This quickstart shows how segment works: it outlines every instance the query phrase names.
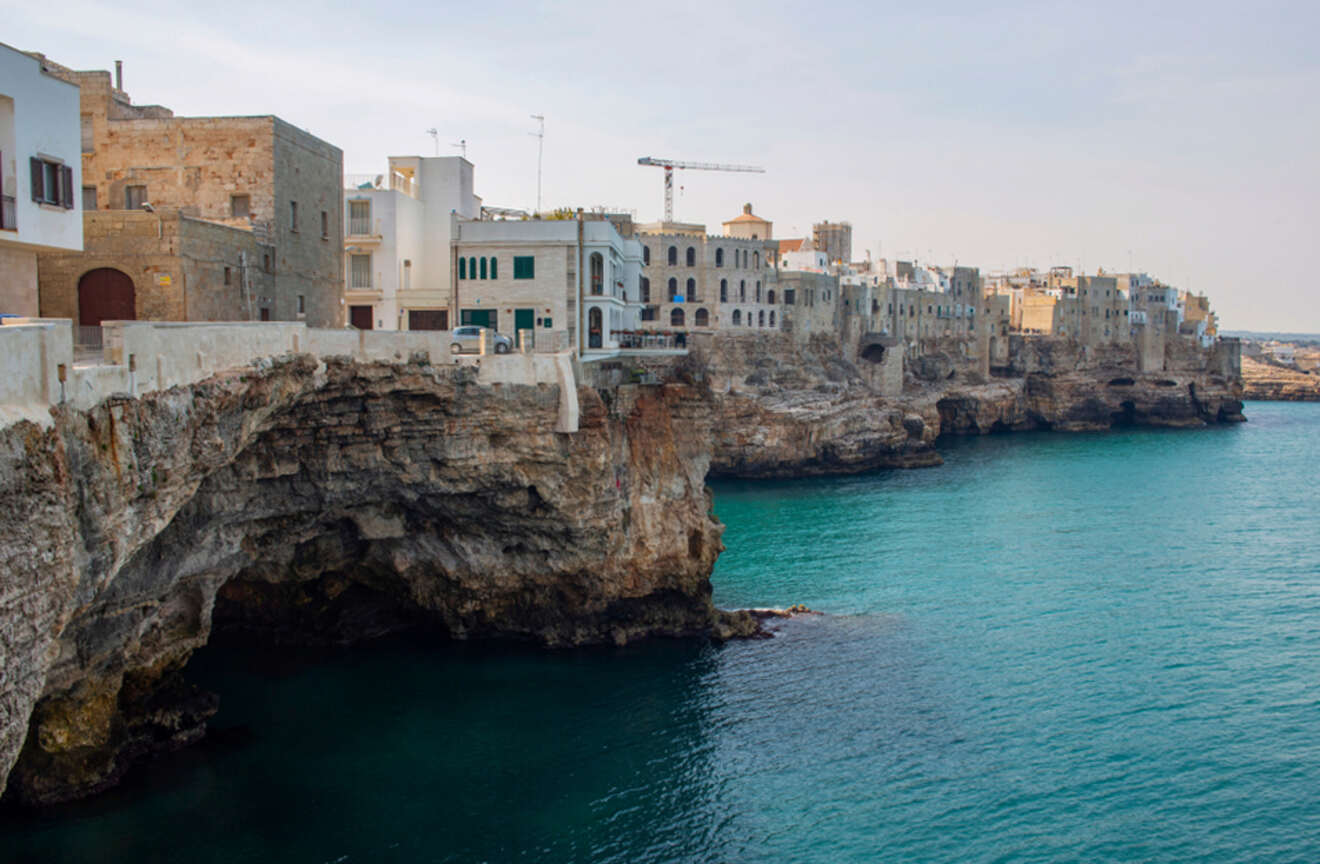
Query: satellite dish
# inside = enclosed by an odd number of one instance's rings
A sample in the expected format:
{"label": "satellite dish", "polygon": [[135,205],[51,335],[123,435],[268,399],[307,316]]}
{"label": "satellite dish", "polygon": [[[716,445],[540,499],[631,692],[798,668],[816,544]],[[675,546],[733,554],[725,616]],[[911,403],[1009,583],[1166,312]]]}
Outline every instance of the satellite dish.
{"label": "satellite dish", "polygon": [[384,178],[382,174],[376,175],[373,183],[374,187],[378,189],[382,187],[383,180]]}

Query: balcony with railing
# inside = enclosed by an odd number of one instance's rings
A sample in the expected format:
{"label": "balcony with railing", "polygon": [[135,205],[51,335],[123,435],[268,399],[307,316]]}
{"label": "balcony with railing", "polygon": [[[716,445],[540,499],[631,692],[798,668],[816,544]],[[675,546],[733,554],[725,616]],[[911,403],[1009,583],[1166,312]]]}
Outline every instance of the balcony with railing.
{"label": "balcony with railing", "polygon": [[418,198],[418,184],[414,178],[396,170],[391,170],[384,173],[372,174],[344,174],[344,190],[351,191],[394,190],[413,198]]}

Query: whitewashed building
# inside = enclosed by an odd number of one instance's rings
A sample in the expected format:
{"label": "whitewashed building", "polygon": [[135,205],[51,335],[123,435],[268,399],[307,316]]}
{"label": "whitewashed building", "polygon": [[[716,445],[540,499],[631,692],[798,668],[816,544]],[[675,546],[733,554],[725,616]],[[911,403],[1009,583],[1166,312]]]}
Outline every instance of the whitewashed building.
{"label": "whitewashed building", "polygon": [[377,175],[346,175],[344,199],[346,303],[349,323],[360,329],[412,330],[445,330],[457,325],[450,306],[457,266],[451,256],[453,216],[473,220],[481,215],[481,200],[474,192],[474,166],[463,157],[405,157],[390,157],[387,171]]}
{"label": "whitewashed building", "polygon": [[81,175],[82,142],[79,87],[43,72],[41,60],[0,43],[0,314],[38,316],[37,252],[83,250]]}

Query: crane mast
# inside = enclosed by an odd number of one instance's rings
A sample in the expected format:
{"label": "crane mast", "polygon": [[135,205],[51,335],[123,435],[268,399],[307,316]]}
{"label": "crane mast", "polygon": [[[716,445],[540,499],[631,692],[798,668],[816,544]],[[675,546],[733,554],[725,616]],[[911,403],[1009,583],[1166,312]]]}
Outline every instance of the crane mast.
{"label": "crane mast", "polygon": [[732,164],[684,161],[655,157],[642,157],[637,160],[640,165],[664,168],[665,222],[673,222],[673,169],[686,169],[731,172],[764,173],[765,169],[756,166]]}

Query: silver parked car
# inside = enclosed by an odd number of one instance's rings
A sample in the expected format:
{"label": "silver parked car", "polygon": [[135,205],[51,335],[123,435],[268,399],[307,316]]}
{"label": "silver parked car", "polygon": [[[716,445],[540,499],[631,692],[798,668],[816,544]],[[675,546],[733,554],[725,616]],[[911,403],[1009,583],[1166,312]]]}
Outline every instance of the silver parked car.
{"label": "silver parked car", "polygon": [[510,352],[513,346],[512,338],[498,333],[492,329],[476,325],[463,325],[452,330],[450,351],[453,355],[463,352],[475,352],[480,350],[480,334],[484,330],[486,334],[486,340],[487,350],[502,354]]}

